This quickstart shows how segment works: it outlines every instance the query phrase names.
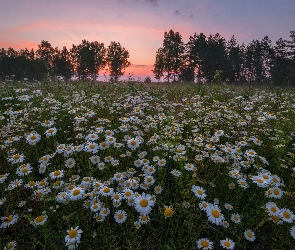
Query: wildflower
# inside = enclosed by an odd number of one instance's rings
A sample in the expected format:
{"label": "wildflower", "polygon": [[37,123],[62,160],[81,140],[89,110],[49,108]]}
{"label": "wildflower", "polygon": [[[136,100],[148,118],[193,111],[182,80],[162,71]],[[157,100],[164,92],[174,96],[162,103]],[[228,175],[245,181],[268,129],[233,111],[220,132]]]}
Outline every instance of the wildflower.
{"label": "wildflower", "polygon": [[152,196],[148,194],[142,193],[139,197],[135,198],[134,203],[135,208],[141,215],[145,214],[146,215],[150,213],[152,209],[152,208],[155,204],[156,203],[152,200]]}
{"label": "wildflower", "polygon": [[74,187],[73,189],[68,192],[69,199],[73,201],[76,200],[82,199],[84,195],[85,192],[83,188],[79,187]]}
{"label": "wildflower", "polygon": [[37,132],[33,132],[28,135],[26,137],[27,142],[31,145],[35,145],[41,138],[41,137]]}
{"label": "wildflower", "polygon": [[27,175],[31,173],[33,168],[29,165],[31,164],[22,164],[21,166],[17,168],[16,174],[19,176],[23,176]]}
{"label": "wildflower", "polygon": [[51,128],[45,131],[46,138],[47,137],[54,136],[57,132],[57,130],[54,126],[53,128]]}
{"label": "wildflower", "polygon": [[66,160],[65,165],[67,168],[73,168],[74,167],[76,163],[74,159],[72,158],[70,158]]}
{"label": "wildflower", "polygon": [[8,186],[8,190],[12,190],[16,188],[21,186],[23,184],[23,180],[21,179],[16,179],[12,181],[11,181]]}
{"label": "wildflower", "polygon": [[163,157],[163,159],[159,159],[157,163],[159,164],[157,165],[161,167],[166,165],[166,161]]}
{"label": "wildflower", "polygon": [[174,168],[171,172],[172,175],[176,177],[179,177],[181,175],[181,171],[175,169]]}
{"label": "wildflower", "polygon": [[243,179],[238,179],[238,182],[239,186],[245,189],[249,187],[249,186],[245,180]]}
{"label": "wildflower", "polygon": [[233,208],[234,207],[230,204],[226,203],[225,205],[224,203],[224,207],[228,210],[232,210]]}
{"label": "wildflower", "polygon": [[203,201],[199,203],[199,208],[204,211],[207,211],[209,205],[210,204],[204,201]]}
{"label": "wildflower", "polygon": [[53,179],[62,178],[64,175],[64,170],[57,170],[55,171],[50,173],[49,176]]}
{"label": "wildflower", "polygon": [[105,220],[105,216],[104,216],[100,213],[95,213],[93,217],[93,219],[94,217],[96,221],[99,222],[103,222]]}
{"label": "wildflower", "polygon": [[7,173],[3,174],[0,174],[0,184],[4,182],[9,175],[11,173]]}
{"label": "wildflower", "polygon": [[220,240],[220,244],[223,248],[228,249],[234,249],[235,243],[231,240],[227,238],[224,240]]}
{"label": "wildflower", "polygon": [[47,221],[48,217],[46,214],[46,213],[44,214],[39,216],[34,219],[32,223],[34,226],[42,225]]}
{"label": "wildflower", "polygon": [[256,237],[255,238],[255,234],[252,230],[248,229],[244,231],[244,237],[249,241],[253,242],[254,241]]}
{"label": "wildflower", "polygon": [[0,198],[0,206],[4,204],[6,200],[5,196],[4,198]]}
{"label": "wildflower", "polygon": [[162,190],[162,187],[160,186],[155,186],[154,188],[154,192],[157,194],[161,194]]}
{"label": "wildflower", "polygon": [[188,163],[189,164],[185,164],[184,168],[188,171],[192,171],[196,169],[195,168],[194,164]]}
{"label": "wildflower", "polygon": [[270,215],[279,215],[277,214],[281,211],[280,210],[276,204],[277,203],[272,202],[268,202],[265,206],[265,207],[267,211]]}
{"label": "wildflower", "polygon": [[73,243],[76,244],[80,243],[81,235],[84,232],[81,229],[80,230],[78,225],[76,228],[72,228],[72,226],[70,230],[67,230],[67,234],[68,233],[66,237],[65,236],[65,241],[67,246]]}
{"label": "wildflower", "polygon": [[113,188],[110,188],[106,186],[102,187],[100,190],[100,194],[104,196],[112,196],[113,194]]}
{"label": "wildflower", "polygon": [[135,221],[134,224],[134,225],[138,230],[141,226],[141,222],[139,221]]}
{"label": "wildflower", "polygon": [[217,225],[222,225],[222,221],[224,220],[224,216],[221,213],[221,211],[217,205],[215,205],[209,204],[209,205],[206,211],[207,212],[208,220],[212,223],[213,223]]}
{"label": "wildflower", "polygon": [[139,142],[136,138],[132,138],[128,140],[127,139],[127,144],[128,148],[132,149],[133,150],[137,149],[139,146]]}
{"label": "wildflower", "polygon": [[54,123],[55,122],[50,120],[46,120],[42,123],[40,124],[44,127],[51,127]]}
{"label": "wildflower", "polygon": [[9,160],[11,162],[13,163],[11,164],[19,163],[23,162],[25,158],[26,157],[22,154],[14,154],[13,156],[9,157],[8,161]]}
{"label": "wildflower", "polygon": [[292,221],[295,220],[295,215],[289,210],[290,209],[282,208],[279,213],[279,215],[284,222],[290,223],[294,222]]}
{"label": "wildflower", "polygon": [[101,207],[100,215],[101,215],[105,217],[109,215],[110,213],[110,209],[105,207],[103,207],[102,209]]}
{"label": "wildflower", "polygon": [[167,219],[167,217],[171,217],[174,213],[172,206],[164,206],[164,215]]}
{"label": "wildflower", "polygon": [[11,241],[9,242],[5,245],[4,250],[14,250],[17,245],[16,241]]}
{"label": "wildflower", "polygon": [[280,199],[283,195],[284,191],[283,191],[278,187],[272,187],[274,188],[270,188],[267,192],[267,196],[271,198]]}
{"label": "wildflower", "polygon": [[196,243],[197,243],[197,247],[200,249],[207,250],[213,249],[213,242],[209,241],[209,239],[207,238],[203,238],[199,239]]}
{"label": "wildflower", "polygon": [[119,210],[115,212],[114,217],[116,222],[120,224],[124,223],[126,221],[127,217],[127,213],[123,210]]}
{"label": "wildflower", "polygon": [[240,223],[241,222],[241,218],[239,214],[235,213],[236,214],[232,214],[231,219],[234,223]]}
{"label": "wildflower", "polygon": [[202,187],[198,186],[192,185],[191,191],[195,194],[196,197],[202,199],[202,200],[205,199],[206,195],[207,196],[205,192],[206,192]]}
{"label": "wildflower", "polygon": [[18,221],[19,217],[17,214],[10,214],[12,215],[5,216],[1,218],[2,222],[2,225],[1,223],[0,228],[4,228],[5,229],[6,227],[10,227],[9,226],[14,224]]}
{"label": "wildflower", "polygon": [[139,220],[141,224],[147,224],[148,223],[150,219],[148,215],[142,214],[144,215],[140,215],[139,218]]}

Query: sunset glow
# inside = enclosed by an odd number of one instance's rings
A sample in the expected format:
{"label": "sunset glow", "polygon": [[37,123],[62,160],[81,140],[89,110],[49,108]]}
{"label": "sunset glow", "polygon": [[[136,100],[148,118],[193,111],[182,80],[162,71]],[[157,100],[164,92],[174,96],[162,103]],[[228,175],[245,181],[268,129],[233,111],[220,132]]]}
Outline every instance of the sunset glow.
{"label": "sunset glow", "polygon": [[71,48],[72,44],[79,44],[83,39],[104,43],[106,47],[113,41],[118,42],[129,51],[132,66],[125,70],[125,78],[130,73],[134,78],[152,75],[151,71],[157,49],[162,46],[164,32],[173,29],[181,34],[184,42],[188,42],[189,36],[202,32],[207,36],[218,33],[228,41],[233,34],[239,43],[247,44],[254,39],[261,39],[267,34],[274,43],[278,38],[288,39],[290,30],[294,30],[295,18],[293,14],[295,10],[295,2],[287,0],[280,1],[272,0],[253,1],[255,0],[243,1],[229,0],[225,1],[211,0],[206,1],[196,0],[176,1],[160,0],[98,0],[74,1],[66,0],[60,1],[54,0],[50,1],[32,0],[13,0],[11,1],[1,1],[0,8],[3,10],[0,17],[0,48],[6,48],[11,47],[17,50],[27,48],[36,50],[42,39],[48,41],[54,46],[60,49],[64,46]]}

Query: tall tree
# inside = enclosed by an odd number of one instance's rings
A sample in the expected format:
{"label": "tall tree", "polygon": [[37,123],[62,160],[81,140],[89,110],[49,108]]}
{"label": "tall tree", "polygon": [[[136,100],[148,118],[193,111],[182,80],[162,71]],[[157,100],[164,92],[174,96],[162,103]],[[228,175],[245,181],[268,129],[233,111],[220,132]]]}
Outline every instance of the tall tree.
{"label": "tall tree", "polygon": [[173,76],[173,81],[176,81],[176,77],[178,78],[182,64],[182,58],[181,58],[185,50],[185,47],[181,36],[179,32],[175,32],[171,29],[169,32],[165,32],[164,35],[164,39],[163,43],[162,52],[164,56],[164,70],[167,74],[167,79],[169,83],[171,75]]}
{"label": "tall tree", "polygon": [[40,45],[38,45],[38,50],[36,52],[37,57],[41,59],[45,64],[51,68],[53,65],[53,61],[55,50],[48,41],[46,41],[42,40]]}
{"label": "tall tree", "polygon": [[165,59],[163,49],[161,48],[159,48],[156,53],[156,58],[154,66],[154,69],[152,71],[154,74],[154,78],[158,80],[159,81],[163,76]]}
{"label": "tall tree", "polygon": [[56,51],[54,58],[54,69],[55,75],[59,75],[64,76],[66,80],[69,80],[73,72],[73,67],[71,63],[70,53],[65,46],[64,46],[62,50],[61,51],[57,50]]}
{"label": "tall tree", "polygon": [[77,71],[80,75],[84,75],[91,74],[93,79],[95,78],[99,71],[105,67],[106,63],[105,59],[106,51],[106,50],[103,43],[98,43],[97,41],[91,42],[82,39],[82,43],[78,45],[76,49],[77,65]]}
{"label": "tall tree", "polygon": [[111,79],[115,81],[117,81],[120,77],[124,75],[125,71],[124,70],[132,64],[128,61],[129,55],[130,57],[128,50],[127,51],[124,47],[123,48],[119,42],[112,41],[108,47],[107,49],[106,56],[106,61]]}

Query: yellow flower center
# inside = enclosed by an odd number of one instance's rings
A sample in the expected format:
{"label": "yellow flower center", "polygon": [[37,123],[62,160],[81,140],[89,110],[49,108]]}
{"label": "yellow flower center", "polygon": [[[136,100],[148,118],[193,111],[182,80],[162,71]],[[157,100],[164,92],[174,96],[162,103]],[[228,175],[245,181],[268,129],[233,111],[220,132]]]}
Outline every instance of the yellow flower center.
{"label": "yellow flower center", "polygon": [[59,176],[61,172],[58,170],[56,171],[54,171],[54,176]]}
{"label": "yellow flower center", "polygon": [[106,187],[105,186],[103,190],[105,194],[106,193],[109,193],[110,192],[110,188]]}
{"label": "yellow flower center", "polygon": [[30,137],[31,140],[35,140],[37,137],[34,135]]}
{"label": "yellow flower center", "polygon": [[230,247],[230,245],[231,245],[229,241],[225,241],[224,244],[226,247]]}
{"label": "yellow flower center", "polygon": [[251,237],[253,236],[251,232],[248,232],[247,235],[249,238],[253,238]]}
{"label": "yellow flower center", "polygon": [[275,213],[276,211],[277,213],[277,209],[275,207],[271,207],[271,211]]}
{"label": "yellow flower center", "polygon": [[213,211],[212,209],[211,215],[212,213],[213,217],[218,218],[220,217],[220,212],[218,210],[214,209]]}
{"label": "yellow flower center", "polygon": [[173,214],[173,210],[172,209],[168,207],[168,208],[165,209],[164,214],[166,217],[171,217]]}
{"label": "yellow flower center", "polygon": [[118,213],[118,219],[122,220],[124,216],[121,212],[119,215]]}
{"label": "yellow flower center", "polygon": [[201,190],[199,190],[197,191],[199,195],[202,195],[203,193],[203,191]]}
{"label": "yellow flower center", "polygon": [[202,247],[208,247],[209,245],[210,244],[206,241],[202,241],[201,244]]}
{"label": "yellow flower center", "polygon": [[11,215],[10,215],[4,220],[8,223],[9,223],[13,220],[13,216]]}
{"label": "yellow flower center", "polygon": [[96,148],[95,147],[95,145],[91,144],[89,147],[92,149]]}
{"label": "yellow flower center", "polygon": [[39,223],[43,221],[44,220],[44,216],[42,214],[40,217],[39,215],[36,219],[36,222]]}
{"label": "yellow flower center", "polygon": [[20,159],[20,155],[18,154],[17,154],[13,156],[13,159],[16,160]]}
{"label": "yellow flower center", "polygon": [[114,197],[114,199],[118,200],[120,197],[118,194],[115,194]]}
{"label": "yellow flower center", "polygon": [[77,236],[78,232],[77,230],[73,229],[69,232],[69,235],[68,233],[69,238],[75,238]]}
{"label": "yellow flower center", "polygon": [[12,249],[15,245],[12,243],[8,243],[7,245],[7,249]]}
{"label": "yellow flower center", "polygon": [[290,219],[291,216],[289,212],[285,211],[283,214],[284,218]]}
{"label": "yellow flower center", "polygon": [[273,191],[275,195],[279,195],[280,193],[278,189],[276,189]]}
{"label": "yellow flower center", "polygon": [[71,160],[70,162],[69,160],[68,165],[72,165],[73,164]]}
{"label": "yellow flower center", "polygon": [[258,179],[257,182],[262,183],[263,183],[263,180],[262,179]]}
{"label": "yellow flower center", "polygon": [[148,205],[148,200],[144,199],[140,201],[140,205],[143,207],[147,207]]}
{"label": "yellow flower center", "polygon": [[48,132],[51,133],[55,131],[53,129],[49,129]]}
{"label": "yellow flower center", "polygon": [[76,196],[80,194],[80,190],[79,189],[75,189],[72,193],[75,197]]}
{"label": "yellow flower center", "polygon": [[50,122],[51,121],[47,120],[44,122],[46,125],[50,124]]}
{"label": "yellow flower center", "polygon": [[27,173],[28,172],[28,168],[27,167],[24,167],[23,169],[22,167],[22,171],[23,173]]}
{"label": "yellow flower center", "polygon": [[279,218],[281,217],[274,215],[270,217],[272,218],[272,219],[277,222],[281,219]]}
{"label": "yellow flower center", "polygon": [[135,140],[133,140],[130,142],[131,146],[136,146],[136,144],[137,144]]}

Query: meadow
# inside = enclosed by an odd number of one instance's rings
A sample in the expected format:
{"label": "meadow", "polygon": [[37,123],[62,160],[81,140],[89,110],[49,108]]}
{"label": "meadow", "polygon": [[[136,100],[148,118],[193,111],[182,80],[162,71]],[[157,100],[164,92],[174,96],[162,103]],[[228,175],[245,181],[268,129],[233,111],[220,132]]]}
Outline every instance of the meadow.
{"label": "meadow", "polygon": [[90,82],[55,83],[25,82],[1,82],[0,90],[0,249],[199,249],[295,249],[295,90],[291,88],[243,86],[220,84],[143,83],[123,82],[117,84]]}

